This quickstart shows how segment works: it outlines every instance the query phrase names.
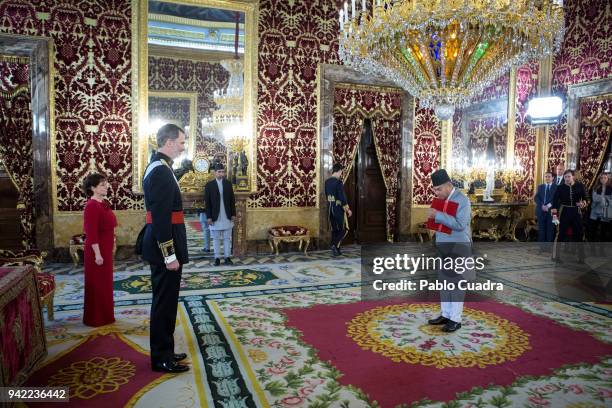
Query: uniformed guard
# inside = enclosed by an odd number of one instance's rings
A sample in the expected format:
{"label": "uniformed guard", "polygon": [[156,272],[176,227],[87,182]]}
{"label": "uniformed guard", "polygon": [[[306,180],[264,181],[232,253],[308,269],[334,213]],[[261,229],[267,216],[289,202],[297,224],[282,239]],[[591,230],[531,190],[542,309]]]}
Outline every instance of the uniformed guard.
{"label": "uniformed guard", "polygon": [[150,329],[150,343],[152,367],[154,371],[169,372],[173,373],[187,371],[188,366],[177,363],[187,357],[185,353],[174,354],[174,333],[182,268],[188,261],[188,252],[181,193],[177,180],[172,170],[172,160],[177,158],[185,149],[185,132],[176,125],[166,124],[157,132],[157,143],[159,147],[146,169],[143,181],[144,198],[146,210],[146,223],[142,243],[142,257],[150,263],[153,299],[151,308]]}
{"label": "uniformed guard", "polygon": [[[565,181],[559,185],[556,190],[553,198],[552,209],[553,223],[559,226],[553,250],[553,259],[559,262],[560,258],[559,248],[557,248],[557,242],[582,242],[583,232],[581,210],[587,206],[587,198],[586,191],[583,184],[574,179],[575,175],[573,170],[566,170],[563,175]],[[584,249],[582,245],[578,244],[578,254],[579,262],[584,261]]]}
{"label": "uniformed guard", "polygon": [[343,183],[341,179],[343,167],[341,164],[335,164],[332,169],[332,176],[325,181],[325,194],[327,198],[329,219],[331,225],[332,231],[331,248],[333,256],[341,255],[340,244],[347,232],[348,228],[348,221],[347,216],[350,217],[352,213],[347,202],[343,187]]}

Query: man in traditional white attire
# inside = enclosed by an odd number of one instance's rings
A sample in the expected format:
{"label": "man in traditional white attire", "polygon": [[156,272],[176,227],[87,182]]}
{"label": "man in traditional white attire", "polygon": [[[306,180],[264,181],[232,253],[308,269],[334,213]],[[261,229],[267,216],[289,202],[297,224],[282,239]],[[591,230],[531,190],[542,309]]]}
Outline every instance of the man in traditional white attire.
{"label": "man in traditional white attire", "polygon": [[215,179],[206,184],[204,196],[206,209],[206,213],[208,217],[207,222],[210,227],[213,242],[215,261],[216,266],[220,265],[220,246],[222,240],[223,242],[225,264],[231,265],[233,263],[231,259],[232,241],[232,232],[236,214],[235,199],[232,184],[225,177],[225,167],[219,163],[215,169]]}

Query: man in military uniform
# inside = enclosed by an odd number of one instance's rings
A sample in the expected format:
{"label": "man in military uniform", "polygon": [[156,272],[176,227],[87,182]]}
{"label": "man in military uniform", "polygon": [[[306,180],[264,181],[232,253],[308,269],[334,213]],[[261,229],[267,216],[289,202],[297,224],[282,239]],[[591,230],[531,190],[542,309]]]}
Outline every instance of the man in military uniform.
{"label": "man in military uniform", "polygon": [[150,328],[150,343],[152,367],[154,371],[177,373],[187,371],[188,366],[177,363],[187,357],[185,353],[174,354],[174,333],[182,268],[188,261],[188,253],[181,194],[178,182],[172,170],[172,163],[185,149],[185,132],[176,125],[166,123],[157,133],[158,150],[147,167],[143,181],[143,186],[147,225],[144,232],[142,247],[142,257],[150,263],[153,298],[151,309]]}
{"label": "man in military uniform", "polygon": [[346,233],[348,226],[347,216],[350,217],[352,213],[348,205],[344,191],[342,179],[341,181],[343,166],[340,164],[335,164],[332,169],[332,176],[325,181],[325,194],[327,198],[329,218],[332,230],[331,250],[333,256],[341,255],[340,244]]}
{"label": "man in military uniform", "polygon": [[[558,230],[553,253],[553,260],[560,261],[560,252],[556,242],[583,242],[583,237],[582,218],[580,210],[587,206],[586,197],[587,199],[586,191],[583,184],[575,180],[575,175],[573,170],[566,170],[564,173],[564,182],[558,186],[553,197],[552,208],[553,223],[558,226]],[[581,263],[584,259],[584,249],[582,245],[578,244],[578,259]]]}

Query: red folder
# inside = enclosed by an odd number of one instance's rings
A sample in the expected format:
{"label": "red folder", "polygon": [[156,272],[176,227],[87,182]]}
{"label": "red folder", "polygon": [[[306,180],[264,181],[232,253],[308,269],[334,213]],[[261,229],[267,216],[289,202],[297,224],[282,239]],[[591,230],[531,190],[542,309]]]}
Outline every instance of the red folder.
{"label": "red folder", "polygon": [[[432,202],[431,207],[437,210],[455,217],[457,212],[458,207],[458,203],[452,201],[439,199],[435,198]],[[442,232],[450,235],[452,230],[448,227],[442,224],[435,222],[434,218],[428,218],[426,225],[427,228],[438,232]]]}

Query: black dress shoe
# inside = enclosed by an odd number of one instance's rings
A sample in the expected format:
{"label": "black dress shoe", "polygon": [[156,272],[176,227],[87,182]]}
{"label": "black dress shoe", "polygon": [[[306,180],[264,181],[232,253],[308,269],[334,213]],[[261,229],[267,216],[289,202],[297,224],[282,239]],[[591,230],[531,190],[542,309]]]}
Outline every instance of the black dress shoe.
{"label": "black dress shoe", "polygon": [[224,264],[229,265],[233,265],[233,264],[232,260],[228,257],[224,259],[226,260],[225,261]]}
{"label": "black dress shoe", "polygon": [[172,373],[179,373],[188,371],[189,367],[185,365],[174,363],[176,362],[165,362],[163,363],[156,363],[152,365],[153,372],[154,371]]}
{"label": "black dress shoe", "polygon": [[428,320],[428,324],[433,325],[440,325],[448,323],[450,320],[447,318],[442,316],[438,316],[438,317],[434,319]]}
{"label": "black dress shoe", "polygon": [[338,248],[334,245],[333,245],[330,247],[332,252],[332,256],[335,257],[340,255]]}
{"label": "black dress shoe", "polygon": [[179,362],[187,358],[187,354],[183,353],[177,353],[179,354],[174,354],[174,362]]}
{"label": "black dress shoe", "polygon": [[461,328],[461,324],[453,321],[452,320],[448,320],[448,321],[442,329],[442,331],[450,333],[451,332],[453,332]]}
{"label": "black dress shoe", "polygon": [[220,260],[219,258],[215,258],[214,264],[215,266],[219,266],[220,264]]}

